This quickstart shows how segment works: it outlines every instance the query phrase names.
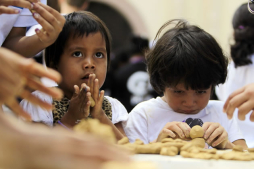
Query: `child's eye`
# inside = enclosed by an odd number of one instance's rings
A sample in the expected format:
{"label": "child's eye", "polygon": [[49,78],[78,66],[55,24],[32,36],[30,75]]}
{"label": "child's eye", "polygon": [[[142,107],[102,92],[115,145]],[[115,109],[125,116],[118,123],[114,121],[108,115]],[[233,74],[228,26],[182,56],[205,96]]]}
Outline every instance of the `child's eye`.
{"label": "child's eye", "polygon": [[94,55],[98,58],[102,58],[103,56],[104,55],[100,52],[98,52]]}
{"label": "child's eye", "polygon": [[80,52],[74,52],[72,55],[72,56],[77,57],[82,57],[84,55]]}
{"label": "child's eye", "polygon": [[196,91],[197,94],[202,94],[206,93],[206,91]]}
{"label": "child's eye", "polygon": [[179,91],[175,90],[174,93],[181,94],[183,93],[183,91]]}

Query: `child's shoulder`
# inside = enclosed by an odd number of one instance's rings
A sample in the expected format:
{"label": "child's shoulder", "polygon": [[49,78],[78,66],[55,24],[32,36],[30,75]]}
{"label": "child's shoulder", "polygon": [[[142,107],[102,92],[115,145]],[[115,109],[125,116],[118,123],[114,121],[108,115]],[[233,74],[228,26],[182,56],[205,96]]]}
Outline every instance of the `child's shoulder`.
{"label": "child's shoulder", "polygon": [[215,112],[220,113],[224,112],[223,111],[224,102],[216,100],[210,100],[207,105],[206,107],[207,111]]}

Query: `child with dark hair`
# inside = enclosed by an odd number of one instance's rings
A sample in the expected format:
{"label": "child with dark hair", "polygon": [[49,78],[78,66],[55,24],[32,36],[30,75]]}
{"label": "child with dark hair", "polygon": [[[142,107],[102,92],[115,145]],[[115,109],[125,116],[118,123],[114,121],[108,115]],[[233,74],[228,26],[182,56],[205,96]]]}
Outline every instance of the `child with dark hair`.
{"label": "child with dark hair", "polygon": [[[37,107],[26,101],[22,101],[21,103],[26,111],[30,113],[34,121],[42,121],[52,126],[54,124],[59,123],[59,124],[71,127],[78,123],[80,119],[89,117],[99,119],[100,122],[110,125],[115,133],[118,139],[122,138],[124,133],[121,122],[127,120],[128,114],[124,106],[117,100],[110,97],[104,96],[104,91],[99,91],[105,80],[110,60],[110,52],[111,36],[106,26],[98,17],[91,13],[86,11],[71,13],[65,16],[66,22],[61,33],[53,45],[46,48],[45,55],[46,64],[47,66],[56,70],[62,75],[62,81],[59,85],[59,88],[63,90],[65,97],[61,100],[54,100],[50,97],[43,94],[37,91],[33,93],[40,98],[44,98],[46,102],[51,102],[55,108],[52,112],[48,112]],[[94,99],[95,104],[93,107],[93,102],[90,98]]]}
{"label": "child with dark hair", "polygon": [[[248,4],[244,3],[238,7],[234,14],[232,21],[232,25],[234,30],[234,43],[232,44],[230,49],[231,53],[232,62],[228,65],[228,76],[226,82],[216,87],[216,94],[219,100],[226,101],[229,96],[235,91],[241,88],[254,82],[253,74],[254,70],[254,15],[248,11]],[[238,120],[238,123],[242,131],[247,143],[248,147],[254,147],[254,135],[251,134],[254,128],[254,124],[250,120],[250,113],[247,113],[246,120],[242,119],[242,121]],[[254,4],[250,3],[250,8],[252,9],[254,8]],[[244,109],[239,109],[239,113],[246,110]]]}
{"label": "child with dark hair", "polygon": [[[223,54],[222,50],[214,38],[209,34],[197,26],[191,25],[183,20],[172,20],[162,26],[156,36],[158,38],[155,47],[146,55],[149,76],[151,84],[156,91],[163,96],[140,103],[130,112],[129,117],[124,126],[126,134],[131,142],[138,138],[148,143],[158,139],[161,135],[165,134],[173,138],[179,137],[182,139],[189,139],[190,127],[185,121],[192,119],[198,119],[205,132],[204,137],[207,143],[213,147],[220,148],[232,148],[235,143],[246,148],[246,144],[235,120],[228,120],[227,115],[222,112],[223,108],[223,103],[219,101],[209,101],[211,93],[216,85],[225,82],[227,71],[227,59]],[[167,26],[176,23],[175,27],[169,29],[159,38],[160,34],[165,30]]]}

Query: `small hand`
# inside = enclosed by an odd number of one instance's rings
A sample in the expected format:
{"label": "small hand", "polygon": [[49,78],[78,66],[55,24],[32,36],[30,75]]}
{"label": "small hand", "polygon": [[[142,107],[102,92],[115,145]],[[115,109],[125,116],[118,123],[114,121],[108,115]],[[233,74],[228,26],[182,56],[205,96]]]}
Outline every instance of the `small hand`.
{"label": "small hand", "polygon": [[228,118],[231,119],[236,108],[238,108],[238,118],[241,120],[245,120],[245,115],[252,111],[250,118],[251,121],[254,121],[254,111],[253,113],[254,107],[254,83],[245,86],[237,90],[230,95],[224,105],[223,110],[226,114],[227,113]]}
{"label": "small hand", "polygon": [[31,11],[33,8],[32,2],[33,3],[35,3],[39,1],[40,0],[0,0],[0,14],[16,14],[20,12],[18,9],[14,9],[7,6],[16,6],[30,9]]}
{"label": "small hand", "polygon": [[69,107],[68,110],[69,111],[65,114],[69,117],[71,116],[74,122],[81,119],[86,118],[89,116],[90,112],[90,106],[91,102],[89,100],[90,96],[91,98],[90,88],[84,82],[81,86],[81,90],[76,84],[74,87],[74,93],[70,101]]}
{"label": "small hand", "polygon": [[[161,138],[160,134],[161,135],[168,135],[168,136],[173,138],[180,137],[182,139],[189,139],[190,135],[190,131],[191,129],[188,124],[187,124],[183,122],[170,122],[166,124],[160,133],[159,137],[157,138]],[[158,139],[157,140],[158,142]]]}
{"label": "small hand", "polygon": [[90,76],[89,74],[89,80],[88,85],[90,86],[91,92],[92,97],[95,103],[95,106],[91,108],[91,115],[93,118],[97,118],[100,119],[104,114],[105,116],[105,114],[102,109],[102,107],[104,96],[104,91],[99,91],[100,87],[99,89],[99,81],[100,80],[96,79],[96,75],[95,74],[91,74]]}
{"label": "small hand", "polygon": [[205,122],[202,127],[203,128],[205,133],[204,134],[204,138],[208,144],[214,147],[224,148],[228,145],[225,144],[221,147],[220,144],[228,140],[228,135],[226,131],[219,123],[209,122]]}
{"label": "small hand", "polygon": [[58,12],[52,8],[39,2],[34,4],[33,12],[33,16],[38,23],[42,26],[42,29],[36,29],[35,31],[40,41],[45,44],[46,47],[54,43],[58,36],[60,32],[61,32],[65,22],[65,18]]}

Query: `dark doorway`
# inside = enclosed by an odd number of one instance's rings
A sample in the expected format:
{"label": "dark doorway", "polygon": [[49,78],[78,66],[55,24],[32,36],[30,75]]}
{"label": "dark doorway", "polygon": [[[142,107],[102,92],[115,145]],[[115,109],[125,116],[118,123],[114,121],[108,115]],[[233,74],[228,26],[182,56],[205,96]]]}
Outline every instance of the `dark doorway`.
{"label": "dark doorway", "polygon": [[97,2],[90,2],[89,8],[86,10],[90,11],[99,17],[99,18],[103,20],[109,29],[112,36],[112,50],[113,54],[118,48],[120,48],[125,45],[125,44],[129,37],[132,33],[133,32],[131,27],[130,25],[123,15],[115,9],[108,5],[103,3]]}

